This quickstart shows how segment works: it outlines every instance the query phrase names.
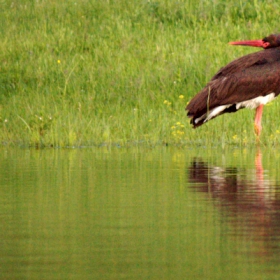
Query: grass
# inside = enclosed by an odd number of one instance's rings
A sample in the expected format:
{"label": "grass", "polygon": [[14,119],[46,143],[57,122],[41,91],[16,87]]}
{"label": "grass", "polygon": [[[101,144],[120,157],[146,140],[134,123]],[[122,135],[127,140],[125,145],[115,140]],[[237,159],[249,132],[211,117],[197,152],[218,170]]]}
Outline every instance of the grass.
{"label": "grass", "polygon": [[[132,1],[124,0],[106,1],[72,0],[68,1],[40,0],[7,1],[1,4],[0,18],[1,30],[0,59],[1,63],[0,80],[0,140],[3,145],[48,146],[58,147],[98,145],[133,145],[141,143],[179,145],[251,145],[255,143],[255,136],[253,132],[253,111],[243,110],[235,114],[228,114],[211,121],[195,131],[191,128],[184,109],[187,103],[207,82],[219,68],[235,58],[257,49],[227,46],[227,41],[261,38],[277,31],[280,4],[274,1],[225,1],[219,0],[197,1],[193,0],[165,1]],[[263,144],[280,144],[279,101],[276,100],[270,105],[266,106],[263,119],[263,132],[261,140]]]}

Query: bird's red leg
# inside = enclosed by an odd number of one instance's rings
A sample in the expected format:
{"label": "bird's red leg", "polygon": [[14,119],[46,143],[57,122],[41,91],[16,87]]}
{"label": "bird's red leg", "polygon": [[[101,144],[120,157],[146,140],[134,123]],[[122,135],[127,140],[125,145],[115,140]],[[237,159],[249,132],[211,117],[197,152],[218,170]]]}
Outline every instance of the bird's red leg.
{"label": "bird's red leg", "polygon": [[257,138],[259,141],[259,137],[261,133],[262,128],[261,123],[263,108],[264,105],[260,104],[262,105],[259,105],[256,109],[255,120],[254,125],[254,129],[257,136]]}

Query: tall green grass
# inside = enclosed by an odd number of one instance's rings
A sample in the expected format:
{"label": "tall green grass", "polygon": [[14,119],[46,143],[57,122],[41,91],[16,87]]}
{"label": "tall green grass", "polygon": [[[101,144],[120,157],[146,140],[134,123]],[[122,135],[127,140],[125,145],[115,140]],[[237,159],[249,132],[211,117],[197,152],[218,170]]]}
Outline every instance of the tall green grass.
{"label": "tall green grass", "polygon": [[[141,143],[179,145],[191,144],[208,145],[249,145],[256,142],[253,130],[253,111],[247,110],[222,116],[195,130],[191,128],[184,109],[187,103],[207,82],[219,68],[236,58],[257,49],[228,46],[227,42],[232,40],[260,38],[278,31],[280,4],[274,1],[224,1],[220,0],[138,1],[123,0],[107,1],[74,0],[66,1],[42,0],[16,1],[8,0],[1,3],[0,18],[0,32],[1,36],[0,53],[1,69],[0,76],[0,140],[2,144],[13,144],[57,147],[113,144],[118,145],[133,145]],[[263,132],[261,140],[264,144],[278,144],[280,140],[279,101],[275,101],[265,109],[263,120]]]}

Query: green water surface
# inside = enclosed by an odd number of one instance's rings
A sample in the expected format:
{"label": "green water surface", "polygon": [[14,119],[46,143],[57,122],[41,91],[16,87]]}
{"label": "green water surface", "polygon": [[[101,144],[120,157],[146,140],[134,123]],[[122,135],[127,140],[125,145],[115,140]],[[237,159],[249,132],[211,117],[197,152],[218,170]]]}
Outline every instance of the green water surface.
{"label": "green water surface", "polygon": [[231,148],[226,150],[198,148],[110,148],[103,148],[30,150],[1,148],[0,153],[0,279],[280,279],[280,200],[279,151]]}

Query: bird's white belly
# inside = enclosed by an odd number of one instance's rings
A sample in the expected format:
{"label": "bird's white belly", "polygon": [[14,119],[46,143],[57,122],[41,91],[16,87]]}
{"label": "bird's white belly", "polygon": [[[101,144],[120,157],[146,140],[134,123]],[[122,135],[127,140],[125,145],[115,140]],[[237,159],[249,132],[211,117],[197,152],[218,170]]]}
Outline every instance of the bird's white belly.
{"label": "bird's white belly", "polygon": [[236,108],[237,110],[241,108],[247,108],[254,109],[261,105],[262,104],[264,105],[272,101],[275,97],[275,93],[271,93],[265,96],[261,96],[245,101],[240,102],[236,104]]}
{"label": "bird's white belly", "polygon": [[[235,105],[237,110],[244,108],[254,109],[263,104],[264,105],[272,101],[275,97],[275,93],[271,93],[265,96],[261,96],[248,100],[237,103]],[[216,107],[200,117],[194,120],[196,121],[193,122],[197,123],[202,120],[204,119],[204,123],[217,116],[223,112],[225,110],[235,104],[227,104],[228,105],[223,105]]]}

